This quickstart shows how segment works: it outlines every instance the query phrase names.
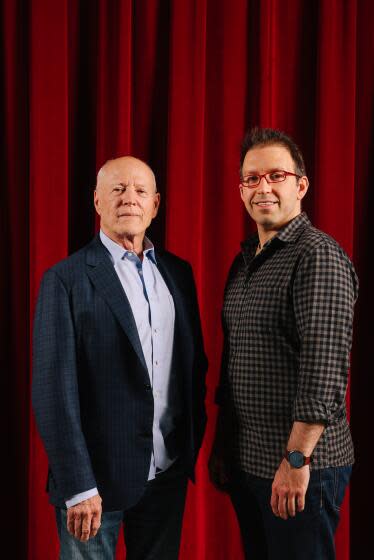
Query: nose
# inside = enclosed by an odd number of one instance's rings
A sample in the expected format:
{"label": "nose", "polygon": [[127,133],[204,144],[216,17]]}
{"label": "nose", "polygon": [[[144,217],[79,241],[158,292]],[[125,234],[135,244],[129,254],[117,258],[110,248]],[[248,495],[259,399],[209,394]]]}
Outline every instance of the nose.
{"label": "nose", "polygon": [[130,188],[126,188],[126,190],[122,193],[121,198],[121,202],[123,205],[130,204],[136,204],[136,194],[134,189]]}
{"label": "nose", "polygon": [[272,188],[271,189],[271,184],[269,184],[266,180],[265,176],[262,176],[260,182],[256,188],[257,190],[257,192],[261,192],[266,193],[271,192]]}

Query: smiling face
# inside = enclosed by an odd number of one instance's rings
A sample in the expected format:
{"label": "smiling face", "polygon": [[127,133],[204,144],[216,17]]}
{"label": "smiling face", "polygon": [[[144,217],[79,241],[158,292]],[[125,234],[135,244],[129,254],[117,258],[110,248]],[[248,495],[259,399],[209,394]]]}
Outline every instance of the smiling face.
{"label": "smiling face", "polygon": [[124,239],[137,239],[142,242],[146,230],[157,213],[160,201],[160,195],[156,191],[155,179],[152,171],[144,162],[132,157],[124,157],[108,161],[98,173],[97,186],[94,195],[94,202],[96,210],[100,217],[100,226],[104,233],[114,241],[118,243],[123,243]]}
{"label": "smiling face", "polygon": [[[240,186],[241,197],[248,212],[257,224],[259,231],[270,232],[277,231],[301,212],[301,200],[305,195],[309,184],[306,176],[299,178],[292,176],[287,176],[285,181],[277,183],[268,183],[264,177],[256,187],[251,188]],[[297,173],[294,162],[287,148],[281,145],[265,145],[256,147],[248,151],[244,159],[242,173],[243,177],[253,174],[261,175],[272,171],[279,170]]]}

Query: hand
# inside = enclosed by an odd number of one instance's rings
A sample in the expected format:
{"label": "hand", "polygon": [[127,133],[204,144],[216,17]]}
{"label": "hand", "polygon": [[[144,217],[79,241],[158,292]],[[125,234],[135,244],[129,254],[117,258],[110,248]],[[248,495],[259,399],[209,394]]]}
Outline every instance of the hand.
{"label": "hand", "polygon": [[102,501],[100,495],[96,495],[75,505],[67,509],[67,528],[69,533],[82,542],[88,541],[88,539],[96,536],[101,524],[102,505],[101,505]]}
{"label": "hand", "polygon": [[288,516],[293,517],[299,512],[303,511],[305,504],[305,495],[308,487],[310,476],[310,470],[308,465],[298,469],[291,467],[287,460],[284,458],[275,474],[274,480],[272,486],[271,507],[274,514],[286,520]]}
{"label": "hand", "polygon": [[228,482],[228,478],[224,460],[221,456],[212,451],[209,459],[208,466],[209,471],[210,479],[214,486],[220,491],[225,491]]}

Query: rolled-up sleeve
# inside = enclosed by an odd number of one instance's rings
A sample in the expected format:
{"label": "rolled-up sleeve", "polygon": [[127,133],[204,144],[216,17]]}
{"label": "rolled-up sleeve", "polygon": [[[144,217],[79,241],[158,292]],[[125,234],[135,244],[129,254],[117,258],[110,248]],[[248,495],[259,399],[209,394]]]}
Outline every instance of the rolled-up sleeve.
{"label": "rolled-up sleeve", "polygon": [[349,366],[349,357],[351,346],[354,303],[358,294],[358,281],[352,264],[347,256],[336,244],[323,242],[304,256],[296,272],[293,288],[293,300],[296,324],[300,343],[300,355],[297,393],[294,405],[294,421],[313,423],[334,424],[344,413]]}

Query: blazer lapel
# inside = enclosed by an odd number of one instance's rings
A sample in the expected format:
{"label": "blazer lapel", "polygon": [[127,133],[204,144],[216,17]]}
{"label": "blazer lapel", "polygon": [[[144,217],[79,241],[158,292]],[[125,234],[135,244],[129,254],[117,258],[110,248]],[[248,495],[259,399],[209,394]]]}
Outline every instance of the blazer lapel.
{"label": "blazer lapel", "polygon": [[130,304],[108,254],[97,236],[89,248],[86,260],[87,268],[86,266],[87,273],[97,290],[107,303],[111,310],[118,320],[121,326],[125,332],[148,376],[148,372],[134,317],[131,308]]}

